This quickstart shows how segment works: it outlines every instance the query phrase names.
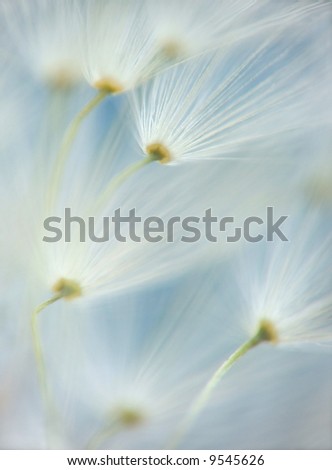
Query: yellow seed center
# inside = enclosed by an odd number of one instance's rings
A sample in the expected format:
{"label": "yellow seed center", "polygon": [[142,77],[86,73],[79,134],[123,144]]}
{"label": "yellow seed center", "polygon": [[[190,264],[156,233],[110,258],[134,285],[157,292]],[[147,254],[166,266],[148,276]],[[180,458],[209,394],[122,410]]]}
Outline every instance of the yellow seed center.
{"label": "yellow seed center", "polygon": [[115,79],[111,77],[105,77],[98,80],[93,84],[95,88],[99,90],[99,91],[103,91],[111,94],[120,93],[124,91],[124,88],[122,84],[121,84]]}
{"label": "yellow seed center", "polygon": [[53,286],[53,291],[58,294],[63,298],[66,300],[72,300],[82,295],[82,289],[80,285],[77,281],[70,279],[64,278],[60,278]]}
{"label": "yellow seed center", "polygon": [[52,70],[49,70],[46,74],[46,79],[50,86],[55,89],[60,89],[64,90],[69,89],[76,85],[79,80],[78,74],[77,74],[72,70],[64,65]]}
{"label": "yellow seed center", "polygon": [[169,41],[165,41],[165,42],[161,47],[162,54],[168,58],[169,60],[175,59],[181,56],[183,51],[181,45],[178,41],[174,40],[167,40]]}
{"label": "yellow seed center", "polygon": [[278,342],[279,340],[279,336],[276,328],[274,324],[270,320],[266,319],[262,319],[260,322],[258,330],[257,335],[260,339],[260,341],[264,341],[274,343],[274,344]]}
{"label": "yellow seed center", "polygon": [[331,201],[332,197],[331,174],[327,171],[325,175],[319,175],[315,177],[309,182],[306,184],[305,188],[309,193],[314,202],[318,203],[322,203]]}
{"label": "yellow seed center", "polygon": [[122,407],[117,410],[117,414],[118,418],[121,423],[122,424],[127,427],[132,427],[136,426],[140,424],[144,421],[144,416],[142,412],[133,408]]}
{"label": "yellow seed center", "polygon": [[146,153],[151,156],[154,160],[158,161],[162,164],[166,164],[171,162],[172,159],[171,154],[167,147],[162,144],[158,142],[157,143],[153,143],[148,145],[146,148]]}

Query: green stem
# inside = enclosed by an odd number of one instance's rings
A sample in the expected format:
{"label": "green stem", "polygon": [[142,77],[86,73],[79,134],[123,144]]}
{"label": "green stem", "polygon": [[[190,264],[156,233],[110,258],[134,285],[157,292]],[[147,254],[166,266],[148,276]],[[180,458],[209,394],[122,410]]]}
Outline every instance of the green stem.
{"label": "green stem", "polygon": [[270,337],[270,331],[267,332],[266,327],[266,322],[262,323],[257,333],[250,339],[243,344],[225,361],[219,367],[212,376],[194,402],[175,435],[171,440],[167,448],[173,449],[177,447],[184,436],[187,433],[198,416],[206,406],[213,392],[219,383],[221,379],[236,362],[250,350],[263,342],[268,341],[274,342],[275,338]]}
{"label": "green stem", "polygon": [[52,181],[50,187],[50,198],[49,202],[51,208],[54,203],[55,199],[64,171],[66,163],[70,153],[71,148],[83,121],[87,117],[91,111],[101,103],[109,93],[108,91],[100,91],[93,99],[86,104],[82,110],[78,113],[69,126],[65,134],[58,153],[56,157],[53,172],[51,177]]}
{"label": "green stem", "polygon": [[[42,347],[41,339],[38,326],[38,317],[41,312],[50,305],[62,298],[62,295],[58,294],[46,301],[39,305],[33,312],[31,318],[31,325],[33,344],[34,351],[37,368],[39,384],[40,386],[43,403],[47,419],[49,425],[53,422],[56,415],[53,402],[51,396],[48,386],[46,374],[46,369]],[[50,425],[46,427],[49,429]]]}
{"label": "green stem", "polygon": [[118,189],[128,178],[147,165],[152,162],[157,160],[153,155],[149,155],[141,160],[133,164],[128,166],[112,179],[106,188],[97,200],[96,204],[94,205],[94,209],[96,212],[100,211],[103,206],[110,200],[113,195]]}

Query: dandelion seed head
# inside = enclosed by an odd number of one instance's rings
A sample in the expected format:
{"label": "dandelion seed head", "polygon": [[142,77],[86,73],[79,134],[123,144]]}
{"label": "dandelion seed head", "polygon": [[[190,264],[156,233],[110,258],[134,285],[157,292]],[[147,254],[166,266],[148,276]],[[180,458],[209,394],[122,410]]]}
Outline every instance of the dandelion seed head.
{"label": "dandelion seed head", "polygon": [[166,164],[171,162],[172,160],[171,154],[167,147],[160,143],[152,143],[154,144],[149,144],[146,148],[146,153],[151,156],[154,160],[158,161],[162,164]]}
{"label": "dandelion seed head", "polygon": [[260,319],[257,335],[263,342],[266,341],[266,342],[277,343],[278,341],[278,335],[277,330],[274,324],[271,320],[263,318],[261,321]]}
{"label": "dandelion seed head", "polygon": [[[48,199],[48,186],[43,174],[41,181],[33,171],[29,178],[24,178],[24,194],[29,195],[22,203],[22,192],[16,192],[14,199],[19,211],[26,236],[24,243],[20,239],[15,245],[15,259],[20,264],[22,259],[26,268],[26,256],[28,256],[31,273],[31,281],[41,297],[50,295],[49,288],[60,279],[76,280],[85,296],[77,299],[77,304],[82,304],[100,296],[113,295],[118,291],[126,291],[135,285],[150,284],[169,278],[175,278],[210,251],[212,247],[204,242],[196,244],[173,243],[171,257],[165,235],[161,243],[150,243],[142,237],[141,243],[133,242],[127,234],[128,227],[123,225],[123,233],[127,238],[126,244],[115,239],[112,221],[106,222],[109,227],[109,235],[103,243],[92,242],[88,236],[88,218],[95,214],[94,209],[96,197],[114,175],[113,169],[110,165],[110,156],[128,155],[127,134],[121,132],[121,121],[110,135],[110,145],[97,157],[93,153],[88,161],[82,163],[81,152],[73,155],[72,168],[68,175],[68,185],[63,186],[57,195],[56,208],[44,208],[44,201]],[[96,215],[93,229],[96,236],[100,237],[107,232],[102,216],[114,216],[114,208],[121,207],[121,214],[126,216],[133,207],[137,207],[137,214],[144,218],[156,215],[166,221],[176,214],[187,216],[189,212],[201,217],[208,206],[218,215],[232,212],[235,217],[250,213],[253,209],[253,195],[259,199],[265,191],[260,167],[252,171],[227,162],[210,166],[206,163],[185,168],[173,168],[173,150],[169,164],[170,175],[166,177],[159,165],[152,165],[130,180]],[[44,229],[44,219],[54,215],[61,218],[62,239],[54,244],[43,241],[43,237],[49,235]],[[71,216],[84,218],[86,238],[84,243],[80,242],[81,225],[77,222],[71,223],[71,242],[65,242],[64,208],[71,208]],[[159,143],[153,150],[168,162],[168,147]],[[230,247],[219,249],[218,256],[228,256]],[[24,256],[18,258],[18,245]],[[141,235],[142,226],[137,226],[137,234]],[[17,172],[15,167],[13,178],[18,180]],[[31,249],[27,255],[26,242]],[[177,231],[175,226],[175,238],[182,230]],[[226,193],[230,196],[226,198],[219,196]],[[151,171],[157,172],[151,180]],[[38,199],[42,189],[43,199]],[[194,190],[196,198],[191,197]],[[145,191],[141,191],[142,186],[146,187]],[[234,180],[240,184],[234,186]],[[237,249],[237,243],[231,247]]]}
{"label": "dandelion seed head", "polygon": [[103,1],[88,3],[82,14],[82,34],[83,38],[82,45],[82,62],[83,72],[87,81],[91,86],[108,91],[109,90],[117,92],[130,89],[143,81],[155,72],[157,52],[157,46],[152,26],[148,20],[145,9],[145,3],[131,0],[117,1],[111,0],[107,2]]}
{"label": "dandelion seed head", "polygon": [[173,60],[185,55],[184,52],[184,47],[179,40],[173,39],[172,38],[168,40],[165,40],[163,44],[162,43],[160,47],[161,53],[171,60]]}
{"label": "dandelion seed head", "polygon": [[51,88],[64,90],[73,88],[80,80],[80,75],[76,67],[69,64],[64,63],[62,64],[52,64],[43,71],[44,80]]}
{"label": "dandelion seed head", "polygon": [[147,12],[154,27],[156,39],[162,54],[170,60],[175,60],[181,58],[188,58],[214,47],[227,43],[231,30],[244,27],[248,13],[253,11],[256,3],[254,0],[235,0],[231,2],[220,0],[184,0],[180,2],[176,0],[147,0]]}
{"label": "dandelion seed head", "polygon": [[68,89],[81,83],[83,78],[81,63],[81,29],[79,24],[80,10],[80,3],[76,0],[70,2],[63,0],[53,2],[46,0],[32,0],[28,2],[21,0],[13,2],[5,0],[2,6],[3,10],[9,47],[15,60],[20,57],[19,68],[23,63],[33,76],[52,88],[61,89]]}
{"label": "dandelion seed head", "polygon": [[[226,341],[234,341],[224,332],[228,319],[217,329],[210,311],[210,279],[195,279],[195,272],[214,258],[202,243],[152,243],[148,240],[120,242],[112,231],[104,243],[99,240],[105,228],[101,217],[120,207],[123,216],[136,206],[144,220],[155,213],[165,222],[172,216],[196,214],[202,217],[207,207],[215,206],[217,216],[251,214],[264,194],[260,187],[274,180],[272,164],[267,181],[252,170],[253,164],[239,171],[228,169],[225,161],[208,166],[206,162],[187,168],[171,167],[176,161],[223,158],[234,153],[248,154],[249,143],[279,141],[296,126],[306,127],[313,117],[306,104],[319,87],[320,57],[319,39],[307,31],[296,26],[283,38],[275,28],[267,28],[257,41],[251,32],[275,22],[257,14],[258,22],[246,22],[248,9],[264,4],[268,8],[275,0],[97,0],[2,0],[2,4],[15,5],[9,28],[18,47],[8,47],[15,62],[14,48],[35,75],[51,89],[49,108],[36,111],[16,94],[16,78],[1,87],[1,135],[9,128],[23,128],[35,142],[30,147],[16,134],[0,146],[6,149],[0,184],[2,228],[0,234],[2,300],[1,319],[9,334],[4,344],[0,367],[6,385],[1,397],[1,427],[8,445],[34,447],[26,425],[36,428],[34,420],[40,406],[25,345],[21,342],[23,327],[32,311],[30,301],[62,298],[67,301],[53,305],[57,315],[46,316],[41,333],[50,391],[64,424],[77,407],[77,426],[73,432],[63,425],[63,438],[88,433],[97,422],[115,433],[105,445],[126,448],[162,448],[167,430],[174,430],[222,357],[227,357]],[[331,238],[320,243],[312,221],[302,224],[291,244],[272,248],[262,269],[256,259],[247,267],[249,281],[241,286],[249,298],[243,308],[249,318],[246,325],[261,342],[275,344],[332,341]],[[137,159],[123,129],[125,109],[118,113],[117,104],[125,99],[115,100],[112,117],[112,148],[99,155],[101,121],[89,129],[97,112],[87,120],[73,148],[59,185],[54,184],[53,157],[61,143],[60,128],[70,120],[74,93],[54,93],[54,89],[68,91],[82,80],[82,67],[89,85],[102,92],[115,94],[144,85],[132,92],[142,153],[170,167],[167,172],[153,164],[124,182],[103,205],[97,202],[115,176]],[[240,368],[243,376],[233,384],[231,419],[217,425],[238,443],[242,434],[251,437],[252,423],[263,422],[258,431],[265,432],[264,421],[275,424],[275,407],[270,405],[253,420],[248,418],[259,402],[241,395],[241,402],[236,402],[237,390],[244,394],[254,375]],[[86,219],[94,215],[94,237],[82,241],[80,219],[65,234],[63,222],[65,208],[72,208],[72,216]],[[61,240],[44,241],[46,218],[60,216]],[[198,425],[199,442],[220,444],[220,434],[208,425]],[[105,296],[86,308],[86,315],[76,315],[82,307],[79,298]],[[129,292],[134,286],[146,287],[147,291],[125,296],[122,301],[112,295],[119,291]],[[17,95],[20,106],[11,101],[9,114],[2,111],[8,94]],[[328,183],[320,181],[318,199],[328,198]],[[155,22],[146,16],[146,4],[156,5]],[[239,432],[238,416],[248,415],[245,431]],[[177,276],[192,267],[186,287]],[[152,293],[152,284],[161,279],[171,281]],[[168,70],[148,83],[146,79],[171,64]],[[30,124],[35,114],[40,135],[33,131]],[[270,382],[264,366],[258,368],[265,382]],[[218,399],[226,396],[228,376]],[[270,397],[289,395],[278,389]],[[294,394],[298,408],[307,406]],[[219,421],[227,407],[212,418]],[[223,47],[215,53],[209,50],[218,44]],[[230,245],[217,251],[232,253]],[[173,66],[193,55],[196,59]],[[249,365],[256,352],[244,359]],[[313,392],[318,383],[310,376]],[[162,10],[168,14],[164,29]],[[34,93],[34,101],[40,102],[39,93]],[[43,445],[41,433],[37,438],[38,445]],[[280,426],[286,427],[280,412]],[[15,169],[8,169],[13,158]],[[274,372],[273,361],[267,368]],[[259,273],[252,277],[252,267]]]}
{"label": "dandelion seed head", "polygon": [[63,299],[68,300],[73,300],[82,295],[82,289],[80,285],[77,281],[70,279],[65,278],[61,278],[53,285],[52,289],[55,293],[60,294]]}
{"label": "dandelion seed head", "polygon": [[135,407],[125,406],[119,406],[112,411],[111,414],[112,417],[115,417],[116,420],[126,427],[135,427],[140,425],[145,422],[146,416],[144,412],[140,409]]}
{"label": "dandelion seed head", "polygon": [[248,145],[256,145],[265,156],[273,142],[279,143],[280,149],[284,144],[283,136],[289,140],[291,133],[300,127],[312,125],[312,119],[305,119],[310,116],[309,108],[314,105],[311,99],[319,85],[319,67],[325,59],[319,46],[319,34],[313,33],[312,41],[309,45],[305,32],[296,27],[271,34],[263,31],[259,36],[250,38],[244,43],[240,41],[225,49],[222,48],[173,66],[132,91],[129,96],[137,131],[136,138],[143,152],[151,143],[161,142],[170,149],[173,162],[183,162],[202,159],[224,159],[233,156],[241,159],[248,154]]}
{"label": "dandelion seed head", "polygon": [[116,80],[110,77],[104,77],[94,82],[93,86],[98,90],[113,94],[120,93],[124,91],[124,87]]}
{"label": "dandelion seed head", "polygon": [[331,320],[332,316],[331,273],[330,265],[331,259],[331,239],[329,235],[319,234],[320,223],[318,214],[313,212],[296,218],[288,227],[289,241],[274,244],[267,247],[254,247],[255,259],[244,257],[240,264],[240,281],[239,285],[245,302],[242,308],[244,321],[250,331],[257,329],[257,325],[264,326],[266,334],[271,337],[271,343],[290,344],[327,343],[332,340]]}

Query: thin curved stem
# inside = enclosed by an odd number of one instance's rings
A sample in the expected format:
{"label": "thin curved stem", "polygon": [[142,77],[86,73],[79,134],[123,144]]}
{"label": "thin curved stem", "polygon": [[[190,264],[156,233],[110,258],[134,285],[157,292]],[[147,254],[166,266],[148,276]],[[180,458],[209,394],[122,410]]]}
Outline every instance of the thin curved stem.
{"label": "thin curved stem", "polygon": [[38,317],[41,312],[50,305],[61,299],[62,295],[59,294],[54,296],[48,300],[39,305],[33,312],[31,318],[31,325],[33,344],[34,351],[37,368],[39,384],[40,386],[43,403],[48,423],[49,424],[53,422],[56,415],[52,398],[49,389],[47,381],[46,373],[46,369],[42,347],[41,339],[38,326]]}
{"label": "thin curved stem", "polygon": [[66,163],[70,153],[71,148],[83,121],[90,113],[95,108],[102,102],[109,93],[108,91],[100,91],[97,95],[93,97],[75,117],[70,124],[65,134],[58,153],[56,157],[53,172],[51,176],[50,195],[49,202],[50,208],[54,204],[55,196],[58,190],[64,171]]}
{"label": "thin curved stem", "polygon": [[103,206],[110,200],[113,195],[122,184],[130,177],[142,168],[152,162],[156,160],[153,155],[148,155],[143,159],[127,167],[115,176],[110,182],[106,188],[97,200],[96,204],[93,206],[96,212],[100,211]]}
{"label": "thin curved stem", "polygon": [[195,420],[207,404],[214,390],[219,383],[221,379],[236,362],[249,351],[256,346],[267,340],[260,329],[253,337],[243,344],[225,361],[219,367],[212,376],[194,402],[182,423],[167,447],[173,449],[177,447],[184,436],[190,429]]}

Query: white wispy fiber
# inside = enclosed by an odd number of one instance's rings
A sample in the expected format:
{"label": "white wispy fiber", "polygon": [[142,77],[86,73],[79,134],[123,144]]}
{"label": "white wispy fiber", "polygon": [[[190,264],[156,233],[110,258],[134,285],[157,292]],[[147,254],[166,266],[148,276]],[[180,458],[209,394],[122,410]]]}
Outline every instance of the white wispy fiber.
{"label": "white wispy fiber", "polygon": [[[110,229],[110,240],[102,243],[91,241],[86,230],[86,242],[80,243],[78,235],[78,223],[73,223],[72,242],[63,240],[53,243],[43,241],[43,237],[48,235],[43,226],[45,218],[52,216],[64,217],[64,208],[70,208],[72,216],[82,217],[87,222],[87,217],[95,217],[95,236],[103,235],[103,216],[111,217],[119,206],[124,217],[132,208],[136,208],[137,214],[143,218],[157,216],[166,223],[172,217],[203,216],[206,209],[211,208],[213,215],[221,218],[230,214],[237,220],[241,220],[254,212],[265,210],[265,199],[275,184],[262,176],[267,174],[258,167],[244,168],[240,165],[209,165],[205,163],[180,171],[176,168],[169,168],[165,174],[165,168],[155,163],[134,176],[97,211],[96,202],[115,173],[111,159],[128,155],[131,150],[126,133],[117,126],[110,138],[111,144],[103,159],[91,152],[83,163],[81,156],[81,146],[77,150],[65,176],[65,183],[57,195],[56,206],[50,209],[46,204],[49,194],[47,174],[42,167],[36,168],[13,164],[11,186],[7,193],[11,195],[11,211],[15,206],[14,217],[5,216],[15,228],[7,250],[11,255],[11,263],[21,266],[20,272],[32,283],[31,292],[36,292],[40,302],[52,294],[52,288],[60,278],[75,280],[81,286],[84,299],[101,295],[107,295],[139,285],[149,284],[178,275],[192,266],[199,259],[207,263],[206,253],[214,248],[218,256],[228,256],[239,244],[214,244],[213,248],[205,239],[203,223],[199,224],[203,236],[198,243],[184,243],[179,240],[179,234],[184,234],[179,223],[174,226],[174,243],[167,243],[165,238],[156,244],[143,240],[139,243],[129,240],[125,243],[115,240],[114,225]],[[138,225],[137,234],[142,236],[142,225]],[[128,236],[128,229],[126,225],[121,233]]]}
{"label": "white wispy fiber", "polygon": [[[79,321],[79,334],[73,333],[73,342],[62,331],[71,331],[80,316],[61,315],[56,318],[50,314],[45,320],[48,324],[49,336],[47,361],[50,380],[58,385],[57,403],[67,429],[67,444],[76,448],[88,447],[92,448],[135,449],[154,449],[163,448],[169,436],[177,425],[179,419],[209,374],[213,342],[205,344],[206,334],[213,334],[214,338],[218,333],[212,330],[207,308],[209,285],[198,276],[189,276],[185,281],[169,284],[173,296],[163,289],[148,290],[148,296],[143,293],[101,304]],[[60,336],[66,338],[61,352],[55,354]],[[77,368],[78,363],[85,365]]]}
{"label": "white wispy fiber", "polygon": [[80,15],[80,2],[73,0],[59,0],[55,1],[49,0],[3,0],[0,9],[2,22],[8,42],[7,46],[15,59],[17,67],[29,72],[33,76],[50,86],[58,88],[68,88],[77,84],[82,81],[80,40],[81,36],[81,30],[79,21]]}
{"label": "white wispy fiber", "polygon": [[296,20],[317,9],[321,2],[305,5],[281,3],[276,10],[271,0],[256,1],[250,0],[230,2],[225,0],[194,1],[132,0],[56,0],[3,0],[0,7],[0,22],[8,42],[5,47],[17,56],[15,65],[29,72],[52,87],[68,88],[79,83],[83,73],[92,86],[118,92],[131,88],[173,61],[188,57],[214,47],[225,46],[242,38],[250,36],[261,30]]}
{"label": "white wispy fiber", "polygon": [[[281,349],[266,345],[255,349],[240,361],[223,379],[206,409],[180,447],[194,449],[200,448],[207,449],[217,448],[230,449],[309,449],[327,449],[330,445],[330,410],[331,379],[330,372],[331,354],[314,354],[310,351]],[[227,335],[223,330],[223,337]]]}
{"label": "white wispy fiber", "polygon": [[160,50],[170,61],[182,58],[187,58],[217,47],[227,48],[233,43],[246,37],[252,36],[265,29],[283,26],[288,22],[294,22],[322,7],[321,2],[311,2],[307,4],[290,1],[279,1],[277,5],[273,0],[236,0],[232,1],[224,0],[147,0],[147,12],[150,18]]}
{"label": "white wispy fiber", "polygon": [[[84,311],[71,305],[64,304],[58,306],[56,313],[43,316],[42,323],[47,342],[46,359],[49,380],[55,391],[55,400],[62,425],[59,436],[59,447],[74,448],[151,449],[164,448],[182,418],[217,364],[236,345],[239,328],[238,316],[229,314],[223,302],[215,303],[216,290],[221,278],[201,271],[182,280],[168,284],[167,289],[161,288],[103,302]],[[254,448],[259,443],[261,448],[280,448],[307,445],[311,436],[315,449],[326,441],[327,423],[321,429],[310,406],[316,390],[320,390],[325,400],[312,406],[321,415],[327,403],[329,384],[325,381],[329,365],[329,356],[302,351],[291,351],[262,346],[244,357],[223,380],[201,417],[185,438],[179,448],[215,448],[223,444],[229,448]],[[45,446],[35,428],[32,432],[33,445],[39,447]],[[217,325],[216,320],[222,310],[224,320]],[[259,424],[250,432],[254,422]]]}
{"label": "white wispy fiber", "polygon": [[[40,150],[35,148],[36,143],[33,138],[17,140],[7,159],[9,164],[3,176],[3,187],[11,202],[10,206],[5,205],[3,219],[9,224],[6,232],[11,234],[9,242],[6,246],[6,263],[14,265],[27,284],[31,284],[30,299],[30,310],[53,294],[52,289],[59,279],[75,280],[81,286],[84,298],[106,295],[140,285],[149,284],[178,275],[192,266],[199,259],[206,263],[209,258],[204,254],[212,246],[203,238],[195,244],[178,242],[178,233],[184,234],[179,224],[175,224],[175,243],[151,243],[146,241],[121,243],[115,240],[111,226],[110,241],[99,244],[88,239],[83,244],[78,240],[77,221],[74,229],[72,242],[60,241],[52,244],[42,240],[46,233],[43,225],[45,218],[52,216],[64,217],[64,208],[70,208],[73,216],[96,218],[95,233],[99,237],[103,231],[102,216],[112,216],[116,208],[121,207],[121,213],[126,216],[133,207],[141,217],[157,216],[166,222],[172,217],[203,216],[206,209],[211,208],[214,215],[220,218],[231,214],[237,221],[265,209],[265,202],[272,189],[280,194],[279,184],[274,179],[276,172],[269,176],[269,169],[254,165],[243,167],[240,162],[216,163],[203,162],[191,168],[166,168],[154,162],[131,177],[117,193],[109,195],[100,207],[99,200],[112,179],[122,168],[140,159],[131,131],[133,125],[122,118],[128,114],[128,110],[124,108],[122,116],[117,115],[108,137],[109,143],[102,152],[98,151],[91,119],[87,121],[84,131],[77,142],[64,174],[62,183],[55,195],[55,205],[49,206],[51,172],[54,153],[51,138],[55,131],[55,124],[59,129],[68,118],[68,108],[45,120],[45,126],[52,129],[52,133],[47,133]],[[228,246],[224,243],[222,248],[217,250],[219,256],[227,256],[240,244],[234,243]],[[99,122],[105,112],[106,106],[94,115]],[[117,107],[122,99],[114,96],[114,103]],[[200,225],[203,234],[204,227]]]}
{"label": "white wispy fiber", "polygon": [[242,25],[247,25],[246,18],[257,2],[253,0],[237,0],[232,2],[221,0],[184,0],[180,2],[176,0],[147,0],[147,11],[154,29],[159,48],[170,60],[182,57],[185,58],[227,43],[229,39],[226,34],[232,32],[235,37]]}
{"label": "white wispy fiber", "polygon": [[[331,184],[332,176],[332,167],[331,152],[332,148],[331,131],[331,125],[327,124],[326,127],[320,127],[314,135],[315,142],[317,142],[314,148],[310,140],[307,146],[309,150],[309,155],[305,154],[305,160],[303,166],[299,172],[300,177],[298,181],[298,191],[306,201],[310,201],[318,207],[325,209],[329,212],[332,207],[332,188]],[[328,219],[325,221],[328,223]]]}
{"label": "white wispy fiber", "polygon": [[144,153],[152,152],[161,146],[168,154],[168,159],[175,162],[198,159],[228,158],[234,155],[244,157],[247,153],[249,145],[260,145],[257,157],[265,158],[270,144],[282,147],[284,134],[288,137],[289,132],[302,126],[315,123],[312,95],[320,92],[321,65],[326,62],[322,41],[326,35],[309,29],[305,24],[298,24],[279,33],[269,34],[264,33],[256,37],[238,42],[226,51],[220,50],[173,67],[132,92],[130,97],[137,128],[137,139]]}
{"label": "white wispy fiber", "polygon": [[251,334],[256,328],[260,321],[266,319],[274,326],[277,343],[294,345],[322,343],[332,344],[332,295],[331,291],[332,273],[331,269],[332,251],[332,244],[330,232],[324,225],[322,218],[311,208],[299,217],[290,216],[289,226],[287,230],[287,236],[290,242],[283,242],[268,244],[263,248],[259,247],[252,248],[248,255],[243,254],[242,262],[239,263],[239,280],[238,287],[244,303],[238,307],[243,314],[243,322]]}
{"label": "white wispy fiber", "polygon": [[[66,447],[165,448],[205,388],[211,391],[180,443],[183,448],[280,448],[289,446],[319,448],[330,445],[329,401],[331,390],[329,353],[332,345],[330,132],[331,126],[331,2],[283,0],[191,0],[0,0],[0,221],[0,448]],[[157,216],[165,222],[172,217],[202,216],[208,207],[217,218],[232,216],[236,220],[215,244],[203,238],[194,243],[180,243],[181,223],[174,223],[174,242],[118,242],[111,229],[109,242],[79,241],[77,227],[72,229],[72,241],[45,242],[44,218],[64,215],[64,208],[71,208],[71,216],[95,217],[95,237],[103,234],[102,216],[110,217],[119,206],[123,216],[133,207],[141,217]],[[244,247],[243,240],[228,244],[224,241],[249,215],[263,218],[262,234],[266,232],[266,207],[274,206],[274,214],[292,214],[282,228],[290,242],[259,243]],[[87,115],[107,94],[129,90],[138,135],[132,136],[133,122],[127,122],[127,96],[115,96]],[[60,420],[46,427],[51,401]],[[159,165],[164,162],[197,160],[191,165]],[[85,101],[84,93],[95,95],[77,116]],[[93,88],[78,87],[84,76]],[[58,438],[56,443],[46,442],[48,432]],[[169,69],[148,82],[164,66]],[[63,132],[76,114],[63,140]],[[186,284],[180,281],[189,272]],[[197,224],[204,234],[204,223]]]}
{"label": "white wispy fiber", "polygon": [[158,47],[150,20],[147,15],[144,1],[130,0],[119,1],[115,0],[101,0],[97,2],[86,2],[82,20],[83,38],[82,48],[83,68],[86,77],[89,83],[98,89],[107,90],[114,92],[119,92],[133,87],[148,77],[155,69]]}

